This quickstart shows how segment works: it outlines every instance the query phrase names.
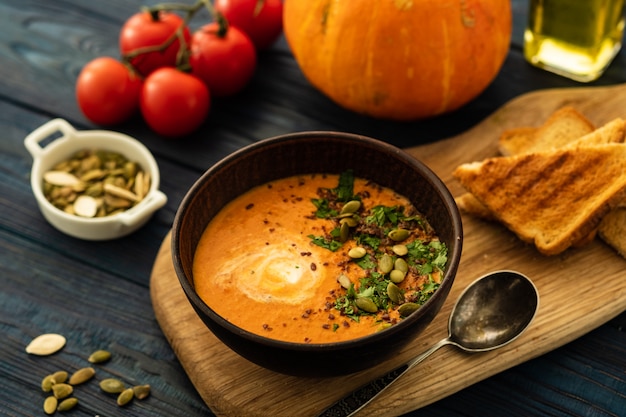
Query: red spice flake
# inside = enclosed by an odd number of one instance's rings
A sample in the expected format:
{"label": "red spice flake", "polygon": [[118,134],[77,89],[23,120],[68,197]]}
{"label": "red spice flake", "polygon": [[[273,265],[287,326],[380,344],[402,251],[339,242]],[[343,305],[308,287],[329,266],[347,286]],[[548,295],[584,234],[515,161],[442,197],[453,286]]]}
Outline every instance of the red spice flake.
{"label": "red spice flake", "polygon": [[262,326],[264,330],[268,331],[272,331],[273,330],[272,327],[271,327],[267,324],[263,324]]}
{"label": "red spice flake", "polygon": [[327,330],[330,329],[330,325],[328,324],[323,324],[322,327],[323,328]]}
{"label": "red spice flake", "polygon": [[311,317],[310,316],[310,313],[308,312],[304,312],[306,313],[303,313],[301,317],[306,319],[307,318]]}
{"label": "red spice flake", "polygon": [[305,337],[304,340],[305,343],[311,343],[311,339],[309,337]]}
{"label": "red spice flake", "polygon": [[330,313],[328,316],[328,317],[330,320],[334,320],[335,318],[334,314]]}
{"label": "red spice flake", "polygon": [[311,263],[310,265],[310,269],[313,271],[315,271],[317,269],[317,265],[315,263]]}
{"label": "red spice flake", "polygon": [[300,252],[300,255],[303,256],[310,256],[313,254],[309,251],[307,252]]}
{"label": "red spice flake", "polygon": [[275,228],[270,228],[269,231],[271,233],[275,231]]}
{"label": "red spice flake", "polygon": [[269,224],[269,220],[265,219],[263,221],[264,224]]}
{"label": "red spice flake", "polygon": [[245,209],[248,210],[252,209],[254,207],[254,203],[248,203],[250,204],[246,205]]}
{"label": "red spice flake", "polygon": [[350,327],[350,324],[346,321],[344,320],[342,323],[343,327],[348,328]]}

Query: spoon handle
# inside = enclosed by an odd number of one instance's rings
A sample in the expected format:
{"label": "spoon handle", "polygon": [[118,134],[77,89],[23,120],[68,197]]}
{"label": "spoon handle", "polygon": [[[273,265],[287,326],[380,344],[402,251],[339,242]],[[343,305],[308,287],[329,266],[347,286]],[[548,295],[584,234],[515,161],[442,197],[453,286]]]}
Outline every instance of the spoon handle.
{"label": "spoon handle", "polygon": [[317,417],[351,417],[372,401],[401,376],[413,367],[421,362],[441,347],[452,342],[447,337],[434,345],[429,349],[410,361],[373,380],[365,385],[357,389],[335,403],[318,415]]}

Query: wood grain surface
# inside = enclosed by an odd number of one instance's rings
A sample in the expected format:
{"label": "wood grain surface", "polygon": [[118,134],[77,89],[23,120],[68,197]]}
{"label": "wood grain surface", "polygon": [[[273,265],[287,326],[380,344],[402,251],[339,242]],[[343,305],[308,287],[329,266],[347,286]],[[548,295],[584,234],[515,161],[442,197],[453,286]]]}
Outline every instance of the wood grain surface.
{"label": "wood grain surface", "polygon": [[[412,370],[359,415],[394,416],[425,406],[506,369],[548,352],[577,338],[626,310],[626,261],[598,239],[584,248],[570,250],[557,257],[542,256],[534,248],[524,244],[500,225],[464,216],[464,251],[456,280],[449,297],[440,313],[429,327],[393,359],[384,362],[372,369],[348,376],[332,378],[300,378],[278,374],[259,367],[238,356],[213,336],[195,314],[186,299],[175,275],[171,261],[169,235],[164,241],[155,262],[151,277],[151,296],[157,319],[197,391],[217,416],[312,416],[360,385],[417,355],[447,335],[447,320],[453,305],[461,291],[473,280],[490,271],[500,269],[515,269],[529,276],[537,286],[541,296],[539,311],[530,328],[515,342],[496,351],[477,354],[463,353],[451,347],[444,348]],[[539,125],[555,110],[565,105],[574,106],[598,126],[616,117],[626,116],[626,86],[545,90],[527,94],[509,102],[473,129],[447,140],[408,149],[409,153],[427,164],[445,181],[454,195],[464,192],[450,173],[458,164],[497,155],[496,142],[501,130],[511,127]],[[597,265],[596,270],[582,275],[580,265]]]}

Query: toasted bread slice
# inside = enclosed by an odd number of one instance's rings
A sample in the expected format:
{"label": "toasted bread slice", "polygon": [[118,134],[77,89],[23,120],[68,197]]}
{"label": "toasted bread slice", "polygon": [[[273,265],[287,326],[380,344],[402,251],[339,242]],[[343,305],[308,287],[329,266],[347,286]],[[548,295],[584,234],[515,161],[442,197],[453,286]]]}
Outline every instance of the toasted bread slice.
{"label": "toasted bread slice", "polygon": [[472,194],[467,192],[457,197],[455,197],[455,201],[459,209],[462,213],[466,213],[478,218],[486,220],[497,220],[493,214],[487,207]]}
{"label": "toasted bread slice", "polygon": [[551,255],[560,253],[576,243],[581,242],[596,230],[603,216],[616,206],[626,195],[626,144],[605,144],[576,148],[568,148],[503,157],[490,158],[483,161],[459,165],[453,175],[501,222],[525,242],[533,243],[542,254]]}
{"label": "toasted bread slice", "polygon": [[626,258],[626,208],[622,208],[620,207],[613,210],[605,215],[600,223],[598,230],[598,234],[602,240],[617,251],[622,257]]}
{"label": "toasted bread slice", "polygon": [[[621,118],[616,118],[595,130],[583,136],[564,145],[566,147],[582,147],[594,145],[598,145],[608,143],[624,143],[626,139],[626,121]],[[552,149],[556,148],[555,145]]]}
{"label": "toasted bread slice", "polygon": [[[590,146],[608,143],[623,143],[626,139],[626,121],[620,118],[616,118],[590,133],[570,142],[564,146],[572,148]],[[493,220],[495,216],[470,193],[465,193],[455,199],[458,207],[461,211],[486,220]],[[547,144],[542,147],[546,150],[556,148],[551,146]],[[626,202],[621,203],[626,204]]]}
{"label": "toasted bread slice", "polygon": [[537,128],[527,127],[521,127],[507,130],[503,132],[498,141],[498,148],[501,154],[506,156],[530,152],[535,152],[564,146],[577,139],[594,131],[595,127],[591,122],[573,107],[567,106],[556,111],[548,118],[544,124]]}
{"label": "toasted bread slice", "polygon": [[[467,192],[455,198],[458,207],[461,212],[467,213],[477,218],[489,221],[498,221],[495,215],[471,193]],[[616,240],[618,239],[603,238],[606,242],[620,252],[626,253],[626,236],[622,239]],[[594,240],[598,230],[594,230],[586,236],[584,236],[579,240],[572,243],[571,247],[582,247],[588,244]],[[626,232],[626,222],[622,227],[625,234]],[[621,244],[621,247],[615,246]],[[609,213],[605,217],[611,214]]]}

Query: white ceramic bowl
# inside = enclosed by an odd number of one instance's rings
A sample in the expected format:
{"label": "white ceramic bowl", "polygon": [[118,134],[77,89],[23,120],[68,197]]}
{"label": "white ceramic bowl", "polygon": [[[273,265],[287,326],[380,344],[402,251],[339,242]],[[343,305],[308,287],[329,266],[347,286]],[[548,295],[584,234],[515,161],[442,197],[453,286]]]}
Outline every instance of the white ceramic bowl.
{"label": "white ceramic bowl", "polygon": [[[33,158],[33,164],[31,172],[31,187],[43,216],[57,229],[71,236],[87,240],[106,240],[118,238],[130,234],[146,223],[155,211],[167,203],[167,196],[158,189],[160,182],[160,174],[157,164],[149,150],[138,141],[126,135],[114,131],[97,130],[77,131],[64,119],[53,119],[35,130],[25,138],[24,143]],[[43,182],[43,174],[60,162],[67,159],[76,152],[83,149],[100,149],[116,152],[137,163],[151,175],[151,187],[145,198],[135,206],[122,213],[104,217],[86,218],[66,213],[53,205],[45,198],[42,188]]]}

